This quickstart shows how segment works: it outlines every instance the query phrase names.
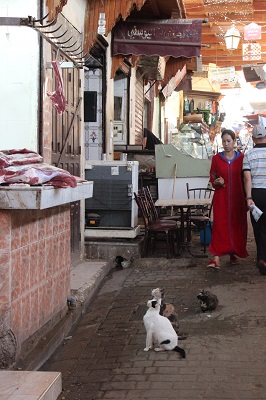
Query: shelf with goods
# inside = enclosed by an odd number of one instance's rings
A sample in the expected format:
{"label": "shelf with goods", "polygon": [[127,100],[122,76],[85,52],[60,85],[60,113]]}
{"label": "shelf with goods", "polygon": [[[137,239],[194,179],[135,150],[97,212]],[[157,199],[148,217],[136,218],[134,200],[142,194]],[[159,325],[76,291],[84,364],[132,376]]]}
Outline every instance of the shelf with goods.
{"label": "shelf with goods", "polygon": [[209,127],[204,121],[202,115],[198,114],[198,122],[192,122],[190,121],[181,123],[178,129],[172,132],[172,144],[181,152],[186,155],[192,156],[193,158],[206,159],[211,158],[213,154],[211,141],[210,143]]}
{"label": "shelf with goods", "polygon": [[196,118],[195,115],[199,114],[203,114],[203,119],[206,124],[209,125],[215,126],[216,121],[219,120],[220,115],[219,108],[219,101],[221,98],[221,93],[215,92],[211,92],[195,90],[190,90],[192,91],[187,91],[183,93],[184,102],[183,107],[183,118]]}
{"label": "shelf with goods", "polygon": [[172,144],[185,154],[187,154],[195,158],[207,159],[212,157],[213,153],[212,140],[210,132],[212,129],[220,126],[219,100],[221,99],[221,94],[217,92],[213,92],[196,90],[190,90],[183,92],[182,114],[183,114],[182,122],[178,128],[172,134]]}

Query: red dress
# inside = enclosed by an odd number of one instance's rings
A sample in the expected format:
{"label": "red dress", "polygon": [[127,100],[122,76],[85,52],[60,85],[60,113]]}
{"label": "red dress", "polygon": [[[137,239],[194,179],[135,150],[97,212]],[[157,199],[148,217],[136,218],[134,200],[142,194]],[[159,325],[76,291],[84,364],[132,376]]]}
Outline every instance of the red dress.
{"label": "red dress", "polygon": [[[226,159],[223,152],[213,155],[210,173],[210,179],[215,189],[213,201],[213,222],[211,242],[209,248],[210,253],[216,256],[220,256],[228,254],[234,254],[242,258],[247,257],[248,253],[246,249],[247,237],[247,209],[243,184],[242,173],[243,153],[235,152],[235,157],[231,160]],[[225,182],[224,187],[214,185],[212,181],[221,176]]]}

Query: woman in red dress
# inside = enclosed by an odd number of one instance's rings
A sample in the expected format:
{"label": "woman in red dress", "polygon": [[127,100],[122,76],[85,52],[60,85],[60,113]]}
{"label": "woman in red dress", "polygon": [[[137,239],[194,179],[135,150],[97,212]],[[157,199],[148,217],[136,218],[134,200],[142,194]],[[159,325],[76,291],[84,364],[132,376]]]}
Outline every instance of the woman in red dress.
{"label": "woman in red dress", "polygon": [[213,156],[210,171],[210,181],[215,189],[213,201],[213,222],[211,242],[209,248],[210,253],[214,256],[213,260],[209,262],[208,267],[216,268],[220,268],[220,256],[226,255],[230,255],[231,264],[237,264],[238,260],[236,256],[243,258],[247,257],[248,253],[246,249],[247,235],[247,210],[242,175],[243,154],[234,150],[236,140],[235,133],[231,130],[225,129],[222,133],[222,142],[224,151]]}

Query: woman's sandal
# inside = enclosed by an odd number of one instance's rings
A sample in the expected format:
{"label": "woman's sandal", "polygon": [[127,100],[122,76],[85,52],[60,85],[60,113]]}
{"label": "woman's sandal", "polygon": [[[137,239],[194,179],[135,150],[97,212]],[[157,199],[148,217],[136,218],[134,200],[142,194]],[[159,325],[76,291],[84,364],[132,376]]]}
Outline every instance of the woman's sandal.
{"label": "woman's sandal", "polygon": [[215,260],[213,260],[209,262],[207,266],[209,268],[220,269],[220,264],[219,266]]}
{"label": "woman's sandal", "polygon": [[230,261],[231,265],[238,265],[239,263],[239,262],[238,258],[234,255],[230,255]]}

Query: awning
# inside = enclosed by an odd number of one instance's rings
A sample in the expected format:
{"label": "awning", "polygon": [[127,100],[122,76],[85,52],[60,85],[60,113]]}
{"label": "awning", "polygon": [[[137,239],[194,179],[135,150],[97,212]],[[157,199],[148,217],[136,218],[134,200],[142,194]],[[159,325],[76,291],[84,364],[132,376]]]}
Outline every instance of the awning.
{"label": "awning", "polygon": [[180,57],[200,57],[202,24],[202,20],[170,19],[165,20],[146,20],[124,21],[119,21],[113,29],[112,48],[112,55],[116,55],[121,54],[126,55],[130,54],[141,55],[154,55]]}
{"label": "awning", "polygon": [[175,76],[171,78],[167,85],[163,88],[162,92],[165,98],[169,97],[184,78],[186,75],[186,66],[185,64],[181,71],[179,69],[176,73]]}
{"label": "awning", "polygon": [[258,65],[247,65],[242,67],[243,69],[243,71],[246,82],[256,82],[262,80],[264,80],[266,76],[265,72],[263,69],[264,64],[260,64]]}

